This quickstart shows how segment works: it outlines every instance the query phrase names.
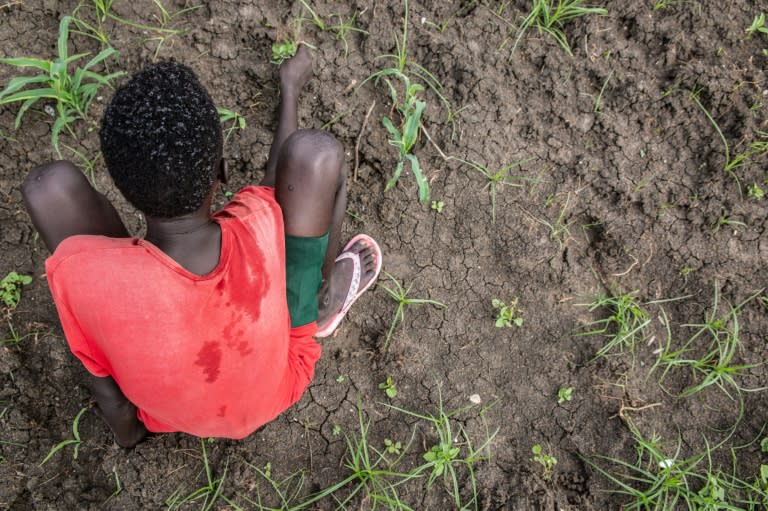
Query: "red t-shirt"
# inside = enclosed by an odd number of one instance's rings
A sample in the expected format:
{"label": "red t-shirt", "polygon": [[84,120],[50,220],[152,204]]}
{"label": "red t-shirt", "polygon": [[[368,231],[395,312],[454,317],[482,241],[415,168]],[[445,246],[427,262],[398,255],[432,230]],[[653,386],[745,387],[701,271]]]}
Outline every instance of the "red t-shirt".
{"label": "red t-shirt", "polygon": [[318,327],[313,323],[291,330],[286,298],[285,247],[282,214],[271,188],[251,186],[240,191],[214,218],[221,226],[221,254],[217,268],[202,277],[191,273],[152,244],[139,238],[114,238],[80,235],[66,238],[45,263],[49,284],[70,349],[94,376],[112,376],[127,398],[139,408],[138,416],[151,432],[181,431],[203,437],[244,438],[298,400],[311,380],[321,349],[312,336]]}

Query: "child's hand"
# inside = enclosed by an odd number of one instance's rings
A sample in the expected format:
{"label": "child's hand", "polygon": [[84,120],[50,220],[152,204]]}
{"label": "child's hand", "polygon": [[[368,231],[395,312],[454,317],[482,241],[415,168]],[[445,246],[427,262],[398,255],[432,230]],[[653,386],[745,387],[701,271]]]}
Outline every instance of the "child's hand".
{"label": "child's hand", "polygon": [[295,55],[281,64],[279,70],[281,86],[281,90],[285,93],[299,93],[312,76],[312,57],[306,45],[300,44],[298,49]]}

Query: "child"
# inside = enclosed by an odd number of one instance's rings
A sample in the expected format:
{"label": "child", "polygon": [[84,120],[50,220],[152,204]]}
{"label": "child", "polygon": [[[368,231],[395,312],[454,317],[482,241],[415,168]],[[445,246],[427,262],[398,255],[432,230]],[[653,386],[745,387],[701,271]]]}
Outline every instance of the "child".
{"label": "child", "polygon": [[373,284],[381,268],[381,251],[373,239],[359,234],[334,258],[346,205],[345,170],[341,145],[327,132],[297,129],[297,97],[312,73],[312,59],[304,46],[280,67],[279,120],[261,186],[247,186],[220,211],[211,215],[212,200],[220,183],[227,183],[227,167],[222,158],[222,135],[216,108],[190,69],[170,61],[148,66],[116,92],[102,119],[100,138],[105,163],[119,191],[147,217],[145,239],[130,237],[112,204],[93,189],[74,164],[58,160],[33,169],[21,188],[25,204],[34,224],[52,255],[46,262],[48,281],[70,349],[87,368],[97,408],[122,447],[132,447],[150,432],[181,431],[204,437],[244,438],[298,400],[311,380],[321,349],[312,337],[330,336],[356,298]]}

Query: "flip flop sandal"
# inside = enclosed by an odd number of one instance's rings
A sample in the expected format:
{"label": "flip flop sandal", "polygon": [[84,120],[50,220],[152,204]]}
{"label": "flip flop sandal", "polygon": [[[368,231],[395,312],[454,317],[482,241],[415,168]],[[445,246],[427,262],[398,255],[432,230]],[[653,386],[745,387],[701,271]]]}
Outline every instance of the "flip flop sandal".
{"label": "flip flop sandal", "polygon": [[[350,259],[353,264],[353,276],[342,308],[336,313],[330,317],[329,322],[316,333],[314,337],[321,338],[330,336],[336,329],[348,311],[361,295],[372,286],[378,277],[382,267],[382,255],[380,247],[375,240],[369,236],[364,234],[359,234],[351,239],[345,246],[342,252],[334,261],[339,261],[345,259]],[[356,253],[349,252],[357,241],[364,241],[367,246],[372,250],[376,261],[373,278],[360,289],[362,273],[362,265],[360,256]]]}

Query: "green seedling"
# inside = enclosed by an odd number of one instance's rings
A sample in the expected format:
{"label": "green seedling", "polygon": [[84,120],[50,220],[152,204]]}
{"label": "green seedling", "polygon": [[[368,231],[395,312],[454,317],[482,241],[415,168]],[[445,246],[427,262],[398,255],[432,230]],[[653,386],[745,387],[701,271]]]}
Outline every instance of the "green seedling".
{"label": "green seedling", "polygon": [[732,159],[730,146],[721,129],[708,110],[705,108],[700,99],[701,89],[694,89],[689,91],[689,97],[699,108],[705,115],[717,133],[723,144],[724,148],[724,162],[723,170],[726,172],[736,181],[740,197],[742,193],[741,184],[739,179],[734,170],[745,163],[743,162],[750,156],[746,153],[741,153]]}
{"label": "green seedling", "polygon": [[[148,38],[145,41],[156,41],[157,45],[153,57],[155,61],[158,58],[160,51],[167,41],[173,37],[183,35],[186,31],[169,27],[178,17],[203,7],[203,5],[185,7],[175,12],[171,13],[165,8],[160,0],[152,0],[155,5],[158,8],[159,14],[152,15],[159,24],[159,27],[155,27],[151,29],[158,34]],[[122,23],[127,23],[123,19]]]}
{"label": "green seedling", "polygon": [[746,29],[747,37],[749,38],[756,34],[762,33],[763,34],[768,34],[768,28],[766,25],[766,17],[765,13],[761,13],[755,17],[751,25]]}
{"label": "green seedling", "polygon": [[97,40],[104,47],[109,47],[109,37],[106,31],[106,24],[108,20],[137,29],[146,33],[151,33],[153,37],[147,37],[144,41],[158,41],[154,54],[154,59],[157,59],[161,48],[166,41],[174,36],[182,35],[185,31],[167,26],[178,16],[203,7],[199,5],[182,9],[174,13],[169,13],[159,0],[152,0],[159,11],[159,15],[152,15],[159,22],[159,26],[153,26],[134,22],[115,15],[111,10],[114,0],[92,0],[94,13],[92,22],[87,20],[84,16],[80,16],[80,12],[86,2],[82,0],[74,10],[72,16],[75,28],[71,31]]}
{"label": "green seedling", "polygon": [[566,197],[565,202],[557,218],[552,223],[544,219],[534,217],[529,214],[533,219],[549,229],[549,239],[557,242],[560,249],[562,249],[566,242],[571,236],[570,229],[572,222],[566,222],[565,219],[571,196],[569,191]]}
{"label": "green seedling", "polygon": [[[737,364],[734,360],[742,343],[739,313],[746,305],[758,297],[763,290],[757,291],[735,306],[727,303],[725,313],[720,313],[720,295],[716,282],[712,309],[706,314],[704,323],[685,324],[681,327],[694,329],[693,335],[678,348],[673,349],[670,335],[651,371],[663,368],[658,381],[661,385],[672,369],[687,369],[698,382],[682,390],[679,395],[685,397],[696,394],[711,386],[715,386],[731,399],[741,401],[741,393],[745,391],[756,392],[766,388],[745,388],[738,383],[736,379],[749,369],[757,367],[763,364]],[[729,390],[735,391],[735,398]]]}
{"label": "green seedling", "polygon": [[518,307],[518,298],[514,299],[508,304],[501,300],[493,298],[492,303],[493,309],[497,309],[497,315],[495,321],[495,327],[498,328],[510,327],[514,325],[519,327],[523,325],[523,319],[521,315],[521,311]]}
{"label": "green seedling", "polygon": [[402,452],[402,445],[400,441],[394,441],[386,437],[384,441],[386,452],[390,454],[400,455]]}
{"label": "green seedling", "polygon": [[102,154],[99,151],[94,157],[89,159],[83,152],[79,151],[75,148],[63,143],[62,146],[67,150],[78,160],[79,166],[87,177],[92,186],[96,187],[95,180],[95,170],[97,161],[101,158]]}
{"label": "green seedling", "polygon": [[587,324],[588,331],[578,334],[579,336],[598,335],[603,336],[609,339],[596,353],[595,358],[601,358],[614,352],[623,353],[627,351],[633,354],[637,344],[649,337],[648,327],[651,321],[644,305],[636,299],[637,292],[597,296],[591,304],[578,304],[588,306],[591,313],[598,310],[607,312],[607,317]]}
{"label": "green seedling", "polygon": [[609,81],[613,75],[614,71],[612,70],[607,77],[603,83],[599,93],[595,100],[594,106],[593,108],[593,112],[598,114],[602,113],[602,98],[604,94],[606,88]]}
{"label": "green seedling", "polygon": [[444,206],[444,202],[442,201],[437,201],[433,200],[430,207],[431,209],[439,214],[443,212]]}
{"label": "green seedling", "polygon": [[295,55],[298,49],[298,42],[294,40],[284,40],[272,44],[271,50],[272,54],[271,63],[277,65],[283,64],[282,62],[291,58]]}
{"label": "green seedling", "polygon": [[33,277],[25,275],[21,275],[14,271],[10,271],[0,282],[0,298],[9,312],[17,307],[21,297],[22,287],[31,283]]}
{"label": "green seedling", "polygon": [[326,31],[326,25],[324,21],[304,0],[300,0],[300,2],[306,11],[310,14],[311,18],[310,19],[304,18],[300,18],[300,23],[303,23],[303,21],[309,21],[322,31]]}
{"label": "green seedling", "polygon": [[168,511],[181,508],[186,504],[204,498],[201,509],[204,511],[209,511],[213,509],[216,502],[222,495],[224,480],[227,474],[227,467],[225,466],[222,476],[214,479],[212,470],[209,463],[205,446],[205,441],[200,438],[201,451],[203,462],[203,468],[197,477],[204,474],[206,478],[206,484],[195,490],[185,495],[183,486],[177,489],[165,502]]}
{"label": "green seedling", "polygon": [[672,6],[676,5],[690,2],[692,0],[657,0],[653,8],[654,11],[663,9]]}
{"label": "green seedling", "polygon": [[337,24],[329,26],[327,29],[335,33],[335,40],[344,42],[344,54],[345,60],[348,56],[349,50],[348,35],[353,32],[368,35],[368,32],[355,26],[356,20],[359,13],[356,13],[345,20],[343,19],[341,15],[333,15],[339,20]]}
{"label": "green seedling", "polygon": [[399,395],[392,377],[388,376],[385,382],[379,383],[378,388],[384,390],[388,398],[392,399]]}
{"label": "green seedling", "polygon": [[487,180],[483,190],[488,189],[491,201],[491,206],[492,222],[495,223],[496,201],[496,195],[504,186],[517,187],[522,187],[523,185],[512,180],[522,180],[526,179],[518,176],[509,176],[511,169],[518,168],[523,164],[531,160],[533,158],[527,158],[503,166],[495,171],[489,169],[485,166],[477,162],[469,160],[459,160],[463,163],[469,166],[484,176]]}
{"label": "green seedling", "polygon": [[230,121],[230,125],[224,129],[224,143],[226,144],[230,136],[236,130],[243,130],[246,126],[246,119],[241,115],[238,112],[221,107],[217,107],[217,112],[219,116],[220,123],[224,124]]}
{"label": "green seedling", "polygon": [[583,16],[592,14],[604,16],[609,13],[605,8],[583,7],[584,0],[532,0],[532,7],[530,12],[522,22],[509,55],[511,59],[523,36],[530,28],[535,27],[539,33],[546,33],[553,37],[558,43],[569,55],[573,55],[564,30],[565,23],[569,21]]}
{"label": "green seedling", "polygon": [[712,225],[712,233],[715,234],[720,231],[723,227],[728,226],[736,226],[747,227],[745,223],[734,219],[730,217],[727,213],[723,211],[721,215],[716,222]]}
{"label": "green seedling", "polygon": [[321,130],[328,130],[334,125],[347,115],[353,112],[349,109],[348,111],[340,113],[329,120],[320,127]]}
{"label": "green seedling", "polygon": [[342,429],[340,425],[334,425],[332,429],[332,435],[335,436],[339,436],[341,433]]}
{"label": "green seedling", "polygon": [[111,46],[110,41],[105,28],[106,22],[110,19],[113,0],[92,0],[92,4],[94,12],[92,22],[86,20],[85,17],[80,16],[80,12],[86,4],[86,0],[82,0],[72,12],[72,18],[76,28],[71,31],[73,32],[97,40],[103,48]]}
{"label": "green seedling", "polygon": [[572,387],[562,387],[558,389],[557,396],[558,397],[557,402],[558,404],[562,404],[565,402],[571,401],[574,388]]}
{"label": "green seedling", "polygon": [[81,441],[79,430],[79,422],[82,416],[88,409],[88,407],[83,407],[77,414],[74,419],[72,425],[73,438],[64,440],[54,446],[40,463],[39,466],[43,465],[48,461],[59,451],[65,447],[72,445],[74,446],[73,456],[73,460],[77,460],[79,448]]}
{"label": "green seedling", "polygon": [[[111,81],[124,73],[124,71],[101,75],[92,70],[96,65],[117,54],[111,46],[101,51],[82,67],[76,67],[70,75],[70,69],[75,63],[88,55],[87,53],[69,55],[68,48],[69,27],[72,20],[71,16],[66,16],[60,21],[58,43],[58,58],[52,61],[29,57],[9,58],[0,58],[0,63],[20,68],[34,68],[43,73],[32,76],[18,76],[10,80],[4,90],[0,92],[0,104],[21,103],[15,122],[15,128],[18,128],[25,113],[40,100],[55,100],[54,114],[56,118],[52,128],[51,142],[60,158],[59,135],[65,129],[73,136],[72,125],[75,121],[87,118],[89,106],[100,89],[105,86],[111,87]],[[38,88],[23,88],[32,85]]]}
{"label": "green seedling", "polygon": [[752,484],[739,478],[736,473],[736,453],[732,448],[728,454],[735,460],[730,473],[714,468],[712,463],[713,455],[725,442],[712,446],[704,439],[705,449],[684,459],[681,455],[683,441],[679,438],[677,446],[673,449],[666,447],[657,436],[644,437],[628,417],[626,422],[633,436],[637,457],[634,462],[598,455],[595,459],[581,458],[592,468],[613,484],[615,488],[607,491],[629,498],[620,508],[631,511],[668,510],[676,509],[699,510],[761,510],[768,501],[768,493],[756,483]]}
{"label": "green seedling", "polygon": [[339,383],[343,383],[345,380],[345,376],[343,375],[339,375],[338,377],[337,375],[336,382]]}
{"label": "green seedling", "polygon": [[396,303],[396,310],[387,333],[383,349],[387,349],[393,333],[398,324],[404,322],[404,316],[405,308],[412,305],[430,305],[440,308],[445,308],[448,306],[441,302],[429,299],[417,298],[410,298],[408,295],[413,285],[413,283],[406,288],[394,277],[385,271],[383,272],[394,285],[392,288],[382,283],[383,288]]}
{"label": "green seedling", "polygon": [[[382,123],[391,136],[389,143],[398,149],[398,160],[394,174],[388,181],[385,187],[385,192],[393,188],[398,181],[403,170],[406,160],[410,162],[410,167],[418,186],[418,195],[420,203],[427,203],[430,194],[428,181],[422,172],[417,157],[411,152],[418,138],[421,115],[426,105],[424,101],[418,100],[416,95],[425,89],[419,84],[411,84],[407,77],[401,76],[405,90],[405,99],[403,104],[397,107],[402,117],[400,128],[395,127],[392,121],[387,117],[382,118]],[[388,79],[387,81],[393,100],[393,104],[397,104],[397,91]]]}
{"label": "green seedling", "polygon": [[16,142],[18,141],[14,138],[8,135],[4,130],[0,129],[0,139],[6,140],[10,142]]}
{"label": "green seedling", "polygon": [[112,474],[114,478],[115,484],[115,489],[112,494],[109,495],[102,505],[104,505],[113,498],[120,494],[124,490],[115,467],[112,468]]}
{"label": "green seedling", "polygon": [[530,460],[542,465],[542,478],[546,481],[550,481],[552,477],[554,468],[557,463],[557,459],[555,457],[543,452],[543,448],[539,443],[532,446],[533,457]]}
{"label": "green seedling", "polygon": [[[387,405],[393,409],[426,422],[437,434],[437,442],[421,455],[426,463],[415,468],[409,473],[413,476],[419,476],[425,472],[429,473],[427,484],[428,489],[439,478],[443,479],[444,486],[453,498],[454,509],[460,510],[479,509],[477,482],[474,471],[474,465],[490,458],[490,446],[498,432],[499,427],[492,433],[486,428],[486,438],[480,446],[475,448],[468,434],[456,416],[470,409],[472,405],[451,411],[445,410],[440,387],[438,385],[438,402],[436,414],[420,414],[391,405]],[[463,502],[458,473],[462,468],[467,471],[472,496],[468,502]],[[484,411],[480,411],[484,423]]]}
{"label": "green seedling", "polygon": [[[311,495],[298,503],[294,502],[300,493],[301,485],[290,491],[282,490],[281,485],[272,483],[273,489],[278,490],[282,503],[282,507],[276,508],[257,505],[260,510],[275,509],[288,510],[319,509],[316,504],[325,499],[332,498],[334,503],[329,509],[347,509],[351,502],[358,496],[365,502],[371,502],[371,509],[377,509],[381,506],[393,511],[413,511],[412,508],[403,503],[400,496],[400,486],[417,478],[418,474],[397,471],[397,467],[407,453],[414,437],[402,448],[402,452],[393,459],[387,458],[387,450],[380,451],[371,445],[369,441],[370,420],[365,419],[361,404],[357,402],[359,430],[356,435],[345,435],[347,450],[343,464],[350,474],[343,479]],[[300,482],[304,482],[302,474]]]}
{"label": "green seedling", "polygon": [[408,55],[408,22],[409,14],[408,1],[404,0],[404,17],[402,38],[395,37],[396,53],[378,56],[377,60],[382,59],[392,62],[391,66],[380,69],[369,76],[358,85],[358,89],[372,80],[377,84],[380,79],[390,77],[396,78],[405,84],[410,84],[412,76],[416,78],[430,89],[449,112],[448,116],[449,120],[453,119],[452,110],[450,103],[442,92],[443,87],[439,80],[423,66],[410,59]]}
{"label": "green seedling", "polygon": [[[246,465],[253,469],[270,485],[272,492],[277,497],[277,506],[268,506],[263,500],[260,485],[256,484],[254,489],[256,494],[256,500],[252,500],[251,495],[238,494],[242,499],[252,505],[256,509],[260,511],[272,511],[276,510],[285,511],[291,510],[292,511],[303,509],[301,504],[294,505],[294,502],[299,499],[305,480],[306,472],[304,469],[300,469],[281,480],[273,479],[271,463],[268,463],[261,469],[245,461]],[[243,510],[226,496],[222,495],[224,501],[238,511]]]}

